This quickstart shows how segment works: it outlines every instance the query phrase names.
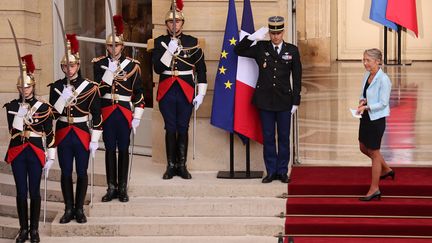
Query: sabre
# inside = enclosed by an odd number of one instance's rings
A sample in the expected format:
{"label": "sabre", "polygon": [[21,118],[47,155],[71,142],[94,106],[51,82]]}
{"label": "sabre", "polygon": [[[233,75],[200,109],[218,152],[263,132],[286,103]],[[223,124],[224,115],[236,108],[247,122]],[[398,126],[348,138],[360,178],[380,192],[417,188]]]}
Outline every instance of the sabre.
{"label": "sabre", "polygon": [[177,39],[176,36],[176,11],[177,7],[176,4],[176,0],[172,0],[172,5],[173,21],[173,38],[176,39]]}
{"label": "sabre", "polygon": [[[8,18],[8,22],[14,39],[16,50],[18,58],[20,73],[19,80],[21,87],[24,87],[24,82],[23,71],[24,73],[23,66],[21,56],[17,40],[14,29],[12,25],[10,20]],[[22,104],[26,103],[25,102],[25,99],[23,91],[24,90],[20,90],[22,99]]]}
{"label": "sabre", "polygon": [[[194,109],[193,118],[193,137],[192,135],[193,143],[193,160],[195,159],[196,141],[196,122],[197,110],[195,108],[195,103],[193,109]],[[195,85],[194,90],[194,97],[196,97],[197,91],[197,84],[196,75],[194,75],[194,81]]]}
{"label": "sabre", "polygon": [[111,4],[109,0],[107,0],[107,3],[109,11],[110,17],[112,35],[112,59],[115,61],[117,61],[115,50],[115,40],[116,32],[114,27],[113,12]]}
{"label": "sabre", "polygon": [[43,211],[44,209],[43,218],[43,222],[45,226],[46,223],[46,219],[47,203],[47,175],[45,171],[44,176],[44,206]]}
{"label": "sabre", "polygon": [[131,174],[133,162],[133,158],[134,144],[134,133],[132,130],[131,138],[132,136],[131,140],[131,144],[129,160],[129,166],[128,177],[127,182],[128,180],[127,186],[127,190],[129,187],[131,176]]}
{"label": "sabre", "polygon": [[91,185],[90,192],[91,190],[90,201],[90,207],[93,208],[94,189],[94,159],[92,155],[90,155],[91,171]]}
{"label": "sabre", "polygon": [[60,13],[60,12],[56,3],[54,2],[55,7],[59,22],[62,31],[63,37],[64,47],[65,51],[65,55],[67,66],[66,64],[67,72],[66,76],[67,80],[67,86],[71,85],[70,84],[69,69],[70,71],[69,62],[69,58],[67,44],[66,34],[63,23]]}

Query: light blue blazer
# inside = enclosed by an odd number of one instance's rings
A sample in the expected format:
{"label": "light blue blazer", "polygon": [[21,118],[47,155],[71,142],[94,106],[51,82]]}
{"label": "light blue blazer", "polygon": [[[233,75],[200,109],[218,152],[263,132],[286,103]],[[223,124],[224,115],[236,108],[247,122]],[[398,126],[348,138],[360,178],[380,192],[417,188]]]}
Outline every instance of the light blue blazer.
{"label": "light blue blazer", "polygon": [[389,103],[392,83],[387,75],[383,72],[381,68],[380,68],[371,83],[366,92],[366,97],[363,96],[363,91],[368,78],[371,72],[366,72],[363,79],[363,88],[361,92],[360,99],[367,99],[367,104],[370,110],[368,112],[371,120],[376,120],[390,115],[390,107]]}

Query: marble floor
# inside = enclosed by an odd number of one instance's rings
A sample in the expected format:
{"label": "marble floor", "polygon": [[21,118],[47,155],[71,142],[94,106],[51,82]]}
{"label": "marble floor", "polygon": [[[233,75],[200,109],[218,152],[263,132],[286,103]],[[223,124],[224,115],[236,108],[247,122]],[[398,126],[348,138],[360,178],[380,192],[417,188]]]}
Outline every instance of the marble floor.
{"label": "marble floor", "polygon": [[[349,166],[370,165],[369,159],[360,152],[358,146],[358,130],[359,120],[352,117],[349,108],[356,108],[362,87],[362,81],[364,69],[360,60],[350,62],[338,62],[327,68],[310,68],[304,69],[303,81],[302,100],[298,118],[299,130],[299,162],[304,165],[345,165]],[[432,166],[432,62],[415,62],[408,66],[384,66],[383,70],[387,73],[392,81],[391,106],[391,114],[387,121],[386,131],[383,138],[381,151],[386,161],[395,166]]]}

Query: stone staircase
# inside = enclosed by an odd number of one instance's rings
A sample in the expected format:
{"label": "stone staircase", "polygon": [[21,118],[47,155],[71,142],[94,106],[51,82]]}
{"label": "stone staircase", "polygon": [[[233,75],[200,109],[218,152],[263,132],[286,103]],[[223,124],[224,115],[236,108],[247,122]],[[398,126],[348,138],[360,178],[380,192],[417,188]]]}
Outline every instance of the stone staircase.
{"label": "stone staircase", "polygon": [[[129,190],[130,202],[122,203],[116,200],[108,203],[99,202],[105,191],[104,152],[98,151],[95,163],[95,194],[93,207],[86,206],[86,212],[88,216],[88,224],[78,224],[74,222],[64,225],[58,223],[63,211],[63,206],[59,180],[60,172],[57,163],[50,172],[48,183],[48,199],[47,224],[41,223],[41,242],[124,242],[150,242],[154,243],[175,242],[193,243],[198,242],[222,242],[231,243],[254,242],[275,243],[278,239],[272,236],[284,230],[284,219],[275,216],[285,211],[285,200],[276,197],[287,191],[287,185],[279,182],[274,182],[270,184],[262,184],[260,180],[230,180],[216,179],[216,172],[200,172],[192,171],[193,180],[184,180],[180,178],[165,181],[160,178],[166,166],[152,162],[150,157],[140,156],[134,156],[132,178]],[[0,168],[0,233],[0,243],[10,242],[19,229],[15,206],[15,189],[13,177],[9,166],[1,161]],[[89,201],[90,189],[89,187],[87,201]]]}

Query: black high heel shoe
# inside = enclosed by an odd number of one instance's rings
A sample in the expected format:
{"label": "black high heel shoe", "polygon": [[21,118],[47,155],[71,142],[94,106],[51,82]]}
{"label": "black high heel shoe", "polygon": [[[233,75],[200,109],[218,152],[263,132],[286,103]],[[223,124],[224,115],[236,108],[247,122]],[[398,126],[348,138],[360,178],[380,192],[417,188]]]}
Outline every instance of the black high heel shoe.
{"label": "black high heel shoe", "polygon": [[381,176],[380,175],[380,180],[386,179],[387,177],[391,177],[393,181],[395,178],[395,174],[394,170],[392,170],[390,171],[385,174]]}
{"label": "black high heel shoe", "polygon": [[378,200],[382,199],[381,198],[381,193],[378,189],[377,191],[370,195],[371,196],[360,197],[359,200],[362,201],[370,201],[376,198]]}

